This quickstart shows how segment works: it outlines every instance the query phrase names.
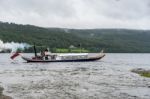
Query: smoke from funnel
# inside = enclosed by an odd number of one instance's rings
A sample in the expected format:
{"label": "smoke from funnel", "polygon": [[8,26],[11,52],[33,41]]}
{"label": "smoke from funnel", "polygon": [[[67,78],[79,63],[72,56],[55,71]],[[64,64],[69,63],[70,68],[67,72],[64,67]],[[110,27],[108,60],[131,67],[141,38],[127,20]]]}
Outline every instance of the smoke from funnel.
{"label": "smoke from funnel", "polygon": [[12,52],[16,52],[18,48],[19,49],[25,50],[23,49],[28,48],[31,46],[29,44],[25,43],[18,43],[11,41],[13,42],[8,42],[4,43],[1,39],[0,41],[0,51],[11,50]]}

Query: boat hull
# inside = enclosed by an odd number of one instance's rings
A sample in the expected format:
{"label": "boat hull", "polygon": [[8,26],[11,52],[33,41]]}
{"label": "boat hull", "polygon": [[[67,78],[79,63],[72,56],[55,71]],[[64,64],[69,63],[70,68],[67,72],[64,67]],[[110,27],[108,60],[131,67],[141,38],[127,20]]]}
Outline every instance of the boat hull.
{"label": "boat hull", "polygon": [[95,61],[99,60],[105,56],[105,54],[97,57],[88,58],[86,59],[82,59],[68,60],[45,60],[35,59],[27,58],[22,56],[23,59],[28,62],[82,62]]}

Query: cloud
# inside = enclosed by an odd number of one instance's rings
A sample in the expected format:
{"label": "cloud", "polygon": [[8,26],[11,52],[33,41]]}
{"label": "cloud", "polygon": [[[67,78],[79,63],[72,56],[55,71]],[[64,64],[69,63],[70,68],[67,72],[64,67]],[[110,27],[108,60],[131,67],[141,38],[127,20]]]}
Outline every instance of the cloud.
{"label": "cloud", "polygon": [[149,14],[150,6],[150,1],[148,0],[0,0],[0,20],[3,21],[19,23],[26,24],[31,24],[46,27],[55,27],[74,28],[122,28],[143,29],[150,29],[150,12]]}

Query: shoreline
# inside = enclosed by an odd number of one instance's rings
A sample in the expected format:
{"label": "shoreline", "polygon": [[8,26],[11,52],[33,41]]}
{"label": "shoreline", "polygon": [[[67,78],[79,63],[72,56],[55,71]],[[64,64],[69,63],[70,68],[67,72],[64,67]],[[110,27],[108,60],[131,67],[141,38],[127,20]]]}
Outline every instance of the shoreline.
{"label": "shoreline", "polygon": [[138,68],[134,68],[136,69],[132,69],[131,72],[138,74],[143,77],[145,77],[150,78],[150,69]]}
{"label": "shoreline", "polygon": [[4,95],[3,92],[4,88],[0,86],[0,99],[14,99],[12,97]]}

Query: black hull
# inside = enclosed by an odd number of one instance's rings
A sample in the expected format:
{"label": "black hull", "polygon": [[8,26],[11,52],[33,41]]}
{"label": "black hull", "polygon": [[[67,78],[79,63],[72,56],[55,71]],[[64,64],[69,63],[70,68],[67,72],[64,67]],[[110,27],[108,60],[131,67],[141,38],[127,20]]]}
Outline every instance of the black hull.
{"label": "black hull", "polygon": [[90,58],[84,59],[68,60],[42,60],[32,59],[24,57],[22,57],[25,61],[30,62],[37,62],[35,63],[40,62],[44,63],[49,62],[84,62],[95,61],[99,60],[105,56],[106,55],[102,55],[102,56]]}

